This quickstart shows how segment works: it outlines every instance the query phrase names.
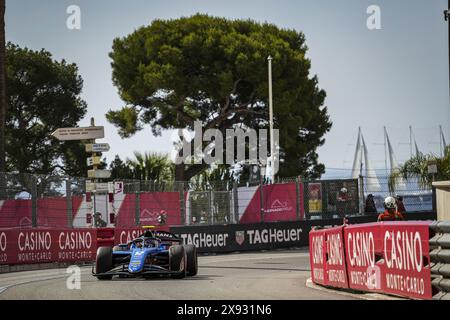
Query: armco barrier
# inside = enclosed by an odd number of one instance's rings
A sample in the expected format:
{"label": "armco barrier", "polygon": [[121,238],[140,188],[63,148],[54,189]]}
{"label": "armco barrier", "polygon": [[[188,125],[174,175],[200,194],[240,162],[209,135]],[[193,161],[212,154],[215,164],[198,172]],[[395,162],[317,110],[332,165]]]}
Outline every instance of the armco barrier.
{"label": "armco barrier", "polygon": [[430,239],[430,246],[431,250],[430,257],[433,265],[431,271],[433,279],[432,282],[433,287],[437,292],[433,297],[434,300],[450,300],[450,224],[449,220],[444,222],[435,222],[430,225],[431,230],[435,233],[435,236]]}
{"label": "armco barrier", "polygon": [[[345,269],[348,282],[348,288],[360,291],[375,292],[397,295],[417,299],[432,299],[429,245],[429,228],[430,222],[417,222],[391,222],[373,223],[358,225],[351,225],[343,227],[342,245],[344,249],[345,266],[339,265],[340,273],[336,276],[338,280],[346,279],[341,274]],[[330,261],[336,263],[339,259],[337,239],[337,229],[312,230],[310,238],[323,233],[325,256],[322,264],[311,264],[313,281],[326,286],[346,288],[344,282],[333,283],[329,279]],[[315,277],[318,273],[316,268],[322,268],[324,273],[324,280],[316,282]],[[316,246],[310,246],[310,256],[314,257]],[[332,239],[335,234],[331,244],[326,245],[327,239]]]}

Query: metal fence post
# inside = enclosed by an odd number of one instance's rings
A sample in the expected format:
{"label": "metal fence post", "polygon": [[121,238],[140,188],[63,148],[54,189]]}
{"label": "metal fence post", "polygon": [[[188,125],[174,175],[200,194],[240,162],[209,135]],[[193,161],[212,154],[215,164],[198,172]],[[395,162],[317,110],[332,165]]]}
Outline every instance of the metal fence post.
{"label": "metal fence post", "polygon": [[186,209],[184,191],[184,183],[182,182],[178,182],[178,186],[177,187],[179,191],[180,207],[180,209],[181,221],[184,226],[186,223]]}
{"label": "metal fence post", "polygon": [[207,198],[208,204],[207,202],[208,214],[208,224],[214,224],[214,216],[212,210],[212,206],[213,196],[212,191],[211,189],[207,191]]}
{"label": "metal fence post", "polygon": [[239,223],[239,211],[238,194],[238,189],[237,184],[235,181],[233,184],[233,195],[234,213],[234,221],[235,223]]}
{"label": "metal fence post", "polygon": [[263,188],[264,184],[263,183],[262,177],[260,177],[260,217],[261,221],[259,222],[264,222],[265,209],[264,208],[264,202],[263,195],[264,197]]}
{"label": "metal fence post", "polygon": [[66,191],[67,211],[67,215],[68,227],[70,228],[74,227],[73,226],[72,201],[71,182],[71,180],[69,176],[65,182],[66,184]]}
{"label": "metal fence post", "polygon": [[360,189],[359,196],[359,211],[360,215],[364,215],[364,183],[363,176],[361,175],[359,175],[359,191]]}
{"label": "metal fence post", "polygon": [[37,180],[35,176],[31,176],[31,195],[32,207],[31,205],[32,213],[32,227],[37,227],[37,216],[38,212],[37,207]]}
{"label": "metal fence post", "polygon": [[136,226],[139,226],[140,224],[140,187],[140,183],[138,182],[139,183],[135,183],[135,188],[138,190],[135,190],[135,222]]}
{"label": "metal fence post", "polygon": [[320,182],[322,183],[323,196],[322,197],[322,218],[327,217],[325,218],[329,218],[328,215],[328,206],[329,188],[329,182],[325,180],[325,181]]}
{"label": "metal fence post", "polygon": [[300,220],[300,187],[299,183],[300,178],[298,177],[296,177],[296,219],[299,220]]}

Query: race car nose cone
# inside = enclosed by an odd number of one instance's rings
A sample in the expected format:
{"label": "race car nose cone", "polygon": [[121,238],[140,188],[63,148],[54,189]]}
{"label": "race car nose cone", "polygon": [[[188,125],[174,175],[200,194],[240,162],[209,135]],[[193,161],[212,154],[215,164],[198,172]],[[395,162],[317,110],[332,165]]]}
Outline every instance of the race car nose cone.
{"label": "race car nose cone", "polygon": [[145,250],[141,249],[134,249],[132,253],[132,254],[128,268],[129,273],[138,273],[142,271],[144,267],[146,257],[146,253]]}

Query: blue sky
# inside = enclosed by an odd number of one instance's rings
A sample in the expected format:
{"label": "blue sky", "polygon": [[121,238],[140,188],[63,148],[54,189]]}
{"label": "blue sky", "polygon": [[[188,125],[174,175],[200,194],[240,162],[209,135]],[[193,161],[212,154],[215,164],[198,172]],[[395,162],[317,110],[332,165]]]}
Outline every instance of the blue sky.
{"label": "blue sky", "polygon": [[[403,162],[410,156],[409,126],[412,126],[417,143],[422,152],[439,153],[439,125],[442,125],[446,139],[450,142],[450,112],[448,86],[448,27],[443,18],[443,11],[447,4],[447,0],[370,0],[278,0],[274,1],[240,0],[223,1],[209,0],[137,0],[131,1],[107,0],[7,0],[6,27],[7,40],[32,49],[46,48],[55,58],[77,63],[84,82],[83,98],[88,102],[88,113],[79,125],[89,125],[89,117],[95,117],[97,125],[104,125],[106,138],[98,141],[111,143],[111,150],[104,154],[110,163],[116,153],[123,158],[132,156],[133,150],[171,152],[170,132],[166,132],[160,137],[153,137],[149,126],[130,139],[121,139],[113,126],[106,122],[105,113],[110,109],[118,109],[123,105],[111,80],[111,69],[109,55],[114,37],[122,37],[157,18],[169,19],[192,15],[198,12],[222,17],[251,19],[261,22],[267,21],[283,28],[291,28],[305,33],[309,57],[312,62],[312,74],[317,74],[320,87],[327,92],[326,102],[333,125],[332,130],[325,136],[326,144],[318,149],[319,159],[329,168],[351,168],[358,128],[361,126],[374,168],[384,168],[383,126],[386,126],[398,161]],[[81,8],[81,30],[70,30],[66,28],[67,7],[74,4]],[[369,30],[366,25],[368,15],[366,11],[369,5],[378,5],[381,10],[381,30]]]}

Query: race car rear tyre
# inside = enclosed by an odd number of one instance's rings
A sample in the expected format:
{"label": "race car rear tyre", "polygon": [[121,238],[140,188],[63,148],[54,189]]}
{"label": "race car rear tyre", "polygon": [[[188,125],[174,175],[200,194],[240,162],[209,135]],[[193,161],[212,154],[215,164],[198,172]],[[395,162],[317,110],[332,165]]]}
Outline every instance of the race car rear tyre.
{"label": "race car rear tyre", "polygon": [[[96,262],[96,273],[104,273],[110,271],[112,268],[112,255],[113,249],[110,247],[99,247],[97,251]],[[104,275],[96,277],[100,280],[110,280],[112,279],[112,275]]]}
{"label": "race car rear tyre", "polygon": [[128,251],[128,245],[117,245],[113,247],[113,251]]}
{"label": "race car rear tyre", "polygon": [[181,245],[174,245],[169,248],[169,261],[170,271],[174,272],[178,272],[176,273],[171,275],[172,278],[176,278],[179,279],[184,278],[186,275],[186,255],[185,248]]}
{"label": "race car rear tyre", "polygon": [[188,277],[189,276],[193,276],[197,275],[198,271],[198,262],[196,246],[191,244],[187,244],[189,245],[184,245],[185,250],[187,259],[187,264],[186,269]]}

